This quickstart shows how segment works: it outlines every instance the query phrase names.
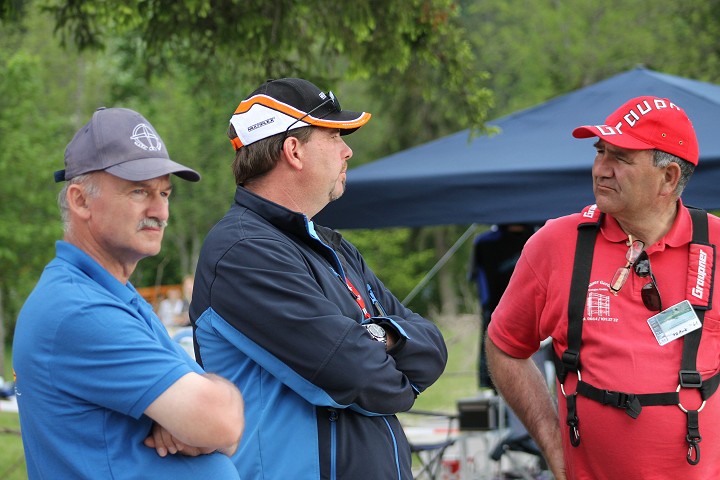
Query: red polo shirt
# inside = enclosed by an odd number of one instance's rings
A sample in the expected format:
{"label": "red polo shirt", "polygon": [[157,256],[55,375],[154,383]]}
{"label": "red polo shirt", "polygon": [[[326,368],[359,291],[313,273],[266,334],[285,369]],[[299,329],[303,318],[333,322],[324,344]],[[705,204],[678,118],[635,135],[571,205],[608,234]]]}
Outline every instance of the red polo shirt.
{"label": "red polo shirt", "polygon": [[[581,440],[579,447],[571,447],[565,422],[566,404],[562,394],[558,399],[568,479],[697,479],[720,478],[720,397],[719,393],[709,399],[699,416],[701,457],[699,465],[691,466],[685,461],[688,450],[686,416],[677,406],[646,406],[636,420],[621,410],[578,396],[577,407]],[[586,306],[580,355],[582,379],[598,388],[629,393],[654,393],[674,391],[677,387],[683,342],[680,338],[660,347],[646,320],[656,313],[648,310],[642,302],[640,290],[650,279],[631,274],[617,296],[608,289],[617,268],[626,265],[627,236],[612,217],[606,216],[596,241]],[[527,358],[535,352],[543,338],[552,337],[555,352],[560,355],[567,347],[567,310],[578,224],[584,221],[581,213],[549,221],[527,242],[505,294],[493,314],[488,333],[495,344],[506,353],[517,358]],[[665,309],[689,297],[688,280],[688,250],[692,235],[692,225],[689,213],[680,202],[678,215],[669,233],[656,244],[645,246]],[[714,288],[713,309],[705,313],[702,338],[697,358],[697,367],[705,380],[720,370],[720,288]],[[683,389],[681,399],[684,406],[694,410],[700,405],[699,394]],[[720,219],[712,216],[708,218],[710,244],[720,239]],[[569,374],[564,388],[567,394],[575,392],[576,374]]]}

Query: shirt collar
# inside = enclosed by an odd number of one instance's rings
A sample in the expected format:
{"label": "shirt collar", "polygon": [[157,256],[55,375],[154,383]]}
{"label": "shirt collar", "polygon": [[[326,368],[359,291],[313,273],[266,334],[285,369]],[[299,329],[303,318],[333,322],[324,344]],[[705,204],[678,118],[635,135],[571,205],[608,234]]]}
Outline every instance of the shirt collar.
{"label": "shirt collar", "polygon": [[56,241],[56,257],[78,268],[94,281],[127,304],[131,303],[135,297],[139,295],[130,282],[123,284],[112,275],[96,261],[84,251],[69,242],[63,241]]}
{"label": "shirt collar", "polygon": [[[678,199],[678,208],[676,217],[670,230],[660,241],[653,245],[646,245],[646,250],[651,251],[662,251],[667,247],[678,247],[690,243],[692,239],[692,223],[689,212],[683,205],[681,199]],[[627,241],[628,236],[622,229],[616,219],[609,215],[606,215],[602,226],[601,231],[606,240],[616,243]]]}

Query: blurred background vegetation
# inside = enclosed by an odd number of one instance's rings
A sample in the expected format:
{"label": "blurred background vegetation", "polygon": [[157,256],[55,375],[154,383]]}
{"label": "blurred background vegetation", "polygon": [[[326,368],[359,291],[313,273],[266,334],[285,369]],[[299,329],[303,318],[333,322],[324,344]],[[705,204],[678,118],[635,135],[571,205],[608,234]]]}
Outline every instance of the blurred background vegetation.
{"label": "blurred background vegetation", "polygon": [[[99,106],[122,106],[138,110],[153,123],[168,147],[171,157],[200,171],[204,179],[197,185],[176,182],[163,250],[158,256],[142,261],[132,279],[137,287],[180,282],[183,275],[193,272],[200,245],[209,228],[224,214],[232,199],[234,187],[230,166],[234,154],[224,132],[238,102],[265,79],[299,75],[337,94],[344,108],[372,111],[374,120],[347,140],[355,152],[350,168],[469,127],[483,135],[485,121],[531,106],[642,64],[657,71],[720,83],[720,0],[605,0],[355,0],[351,2],[309,0],[0,0],[0,321],[0,348],[11,343],[16,315],[47,262],[54,256],[54,243],[62,234],[55,199],[60,186],[53,182],[53,172],[63,167],[64,148],[74,133]],[[450,225],[430,228],[342,232],[363,251],[369,264],[400,299],[404,299],[469,225]],[[438,320],[478,312],[476,295],[466,276],[471,241],[466,243],[409,304],[411,308]],[[588,151],[588,189],[591,156]]]}
{"label": "blurred background vegetation", "polygon": [[[346,140],[355,151],[350,168],[470,127],[474,134],[485,134],[485,122],[591,84],[641,64],[658,71],[720,84],[720,0],[603,0],[355,0],[347,2],[317,0],[0,0],[0,363],[0,374],[11,380],[10,350],[16,315],[54,251],[54,242],[63,236],[55,199],[61,187],[53,182],[53,172],[62,168],[65,145],[99,106],[122,106],[138,110],[154,124],[175,160],[199,169],[204,178],[198,185],[175,181],[170,222],[161,254],[141,261],[132,281],[137,287],[179,283],[185,274],[192,273],[203,237],[231,204],[234,187],[230,166],[234,154],[225,134],[230,115],[245,96],[267,78],[300,76],[336,93],[345,108],[372,112],[373,120]],[[467,241],[409,303],[410,307],[440,322],[451,352],[446,374],[418,400],[417,408],[452,410],[456,399],[474,393],[477,350],[478,307],[475,291],[466,276],[470,245]],[[342,232],[359,247],[374,270],[401,300],[411,292],[469,226],[452,225],[412,229],[353,230]],[[26,478],[16,414],[0,413],[0,478]],[[588,151],[588,189],[592,156]]]}

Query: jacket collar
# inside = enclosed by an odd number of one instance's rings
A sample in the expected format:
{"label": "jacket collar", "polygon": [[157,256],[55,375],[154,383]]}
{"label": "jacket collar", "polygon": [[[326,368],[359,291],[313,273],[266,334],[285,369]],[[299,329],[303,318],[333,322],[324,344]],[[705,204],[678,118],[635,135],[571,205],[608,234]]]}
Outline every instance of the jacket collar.
{"label": "jacket collar", "polygon": [[242,186],[238,186],[235,195],[235,201],[238,206],[251,210],[269,222],[277,228],[283,231],[289,231],[290,233],[308,235],[308,219],[304,214],[293,211],[256,194]]}
{"label": "jacket collar", "polygon": [[341,253],[340,247],[342,239],[341,234],[329,228],[314,223],[304,214],[290,210],[283,206],[259,196],[242,186],[238,186],[235,195],[236,206],[250,210],[284,233],[295,235],[324,255],[335,269],[342,274],[345,264],[345,260]]}

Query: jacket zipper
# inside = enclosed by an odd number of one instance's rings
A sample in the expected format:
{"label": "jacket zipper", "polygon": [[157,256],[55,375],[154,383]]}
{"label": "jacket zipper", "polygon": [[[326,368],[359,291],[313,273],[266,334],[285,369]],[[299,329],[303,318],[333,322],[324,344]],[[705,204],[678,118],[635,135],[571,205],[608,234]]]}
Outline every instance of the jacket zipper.
{"label": "jacket zipper", "polygon": [[377,299],[371,286],[368,282],[366,286],[368,293],[372,303],[376,310],[378,315],[383,317],[387,317],[387,312]]}
{"label": "jacket zipper", "polygon": [[395,461],[397,476],[398,480],[401,480],[401,473],[397,440],[390,424],[387,419],[388,418],[383,417],[383,420],[385,423],[393,443],[393,446]]}
{"label": "jacket zipper", "polygon": [[334,409],[329,409],[330,433],[331,441],[330,472],[330,476],[331,480],[337,480],[337,426],[338,412]]}

